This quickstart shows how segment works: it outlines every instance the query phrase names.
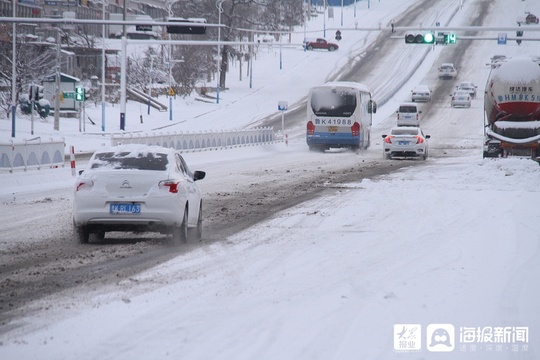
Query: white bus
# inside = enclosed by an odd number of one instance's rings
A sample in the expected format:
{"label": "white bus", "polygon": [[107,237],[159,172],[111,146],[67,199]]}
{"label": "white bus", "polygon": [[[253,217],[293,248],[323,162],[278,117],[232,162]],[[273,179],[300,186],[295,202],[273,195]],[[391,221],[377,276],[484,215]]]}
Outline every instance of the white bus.
{"label": "white bus", "polygon": [[371,92],[365,85],[353,82],[343,82],[330,82],[311,88],[308,95],[307,106],[307,127],[306,140],[310,150],[318,150],[322,151],[336,147],[346,147],[354,149],[362,148],[367,149],[370,144],[370,134],[372,122],[372,115],[376,112],[377,106],[371,97]]}

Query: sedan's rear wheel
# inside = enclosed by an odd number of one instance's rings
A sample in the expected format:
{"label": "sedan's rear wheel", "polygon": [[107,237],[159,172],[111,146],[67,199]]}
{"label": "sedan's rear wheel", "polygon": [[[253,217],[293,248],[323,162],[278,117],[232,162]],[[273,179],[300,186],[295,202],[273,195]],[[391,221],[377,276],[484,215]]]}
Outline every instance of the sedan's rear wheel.
{"label": "sedan's rear wheel", "polygon": [[181,225],[177,227],[173,227],[171,234],[172,236],[172,243],[176,245],[182,243],[186,243],[188,238],[188,208],[187,205],[184,211],[184,215],[183,220]]}
{"label": "sedan's rear wheel", "polygon": [[90,232],[87,226],[74,226],[74,234],[77,240],[78,241],[85,244],[89,242]]}
{"label": "sedan's rear wheel", "polygon": [[189,235],[189,239],[198,240],[202,239],[203,227],[203,222],[202,205],[202,201],[199,208],[199,214],[196,228],[192,228],[188,229]]}

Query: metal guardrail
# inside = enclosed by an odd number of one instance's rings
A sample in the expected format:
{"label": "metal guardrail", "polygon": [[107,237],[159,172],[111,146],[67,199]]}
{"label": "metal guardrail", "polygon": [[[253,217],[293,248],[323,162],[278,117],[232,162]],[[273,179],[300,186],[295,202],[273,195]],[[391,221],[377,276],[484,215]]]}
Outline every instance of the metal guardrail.
{"label": "metal guardrail", "polygon": [[156,145],[173,148],[177,150],[217,149],[221,148],[245,145],[265,144],[275,141],[274,132],[272,127],[266,127],[264,128],[258,128],[239,130],[212,132],[198,132],[194,133],[188,132],[133,133],[127,134],[113,134],[111,138],[111,146],[122,144],[139,144]]}
{"label": "metal guardrail", "polygon": [[[230,147],[267,144],[279,140],[275,138],[273,127],[240,130],[209,132],[175,132],[111,134],[111,146],[122,144],[137,144],[156,145],[173,148],[180,151],[210,150]],[[45,142],[40,136],[31,139],[0,141],[0,171],[7,171],[37,169],[47,166],[51,168],[64,167],[66,162],[65,146],[66,146],[64,138],[55,140],[51,138]]]}
{"label": "metal guardrail", "polygon": [[0,171],[4,170],[12,172],[16,170],[41,169],[41,167],[63,167],[65,163],[65,158],[64,153],[65,147],[65,143],[64,139],[52,139],[44,140],[40,137],[36,137],[31,139],[19,140],[12,139],[7,141],[0,141]]}

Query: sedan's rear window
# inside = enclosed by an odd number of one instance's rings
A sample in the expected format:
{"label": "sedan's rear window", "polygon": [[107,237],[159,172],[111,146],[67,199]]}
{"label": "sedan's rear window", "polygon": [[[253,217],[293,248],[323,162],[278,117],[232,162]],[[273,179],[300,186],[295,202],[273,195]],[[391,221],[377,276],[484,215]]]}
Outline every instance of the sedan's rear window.
{"label": "sedan's rear window", "polygon": [[407,129],[401,128],[403,129],[393,129],[391,133],[393,134],[391,135],[418,135],[418,130],[414,129]]}
{"label": "sedan's rear window", "polygon": [[168,154],[147,152],[105,152],[96,154],[91,166],[92,169],[100,168],[121,169],[149,170],[160,171],[166,171],[168,162],[167,155]]}

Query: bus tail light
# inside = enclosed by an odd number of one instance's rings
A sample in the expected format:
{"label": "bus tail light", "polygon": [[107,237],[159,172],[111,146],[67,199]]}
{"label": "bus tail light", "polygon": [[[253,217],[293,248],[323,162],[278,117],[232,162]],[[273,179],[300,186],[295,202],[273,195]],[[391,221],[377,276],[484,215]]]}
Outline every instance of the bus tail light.
{"label": "bus tail light", "polygon": [[309,121],[307,124],[307,135],[314,135],[315,130],[315,126],[312,121]]}
{"label": "bus tail light", "polygon": [[359,136],[360,132],[360,124],[357,122],[356,122],[352,125],[351,129],[352,133],[352,136]]}

